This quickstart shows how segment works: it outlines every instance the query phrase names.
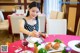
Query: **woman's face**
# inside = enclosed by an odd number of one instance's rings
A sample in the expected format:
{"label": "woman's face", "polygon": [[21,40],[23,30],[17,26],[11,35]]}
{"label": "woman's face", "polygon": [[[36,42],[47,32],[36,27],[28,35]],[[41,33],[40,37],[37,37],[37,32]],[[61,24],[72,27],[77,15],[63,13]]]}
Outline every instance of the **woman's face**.
{"label": "woman's face", "polygon": [[37,7],[31,7],[33,8],[29,9],[31,19],[32,18],[36,18],[34,17],[38,16],[39,10]]}

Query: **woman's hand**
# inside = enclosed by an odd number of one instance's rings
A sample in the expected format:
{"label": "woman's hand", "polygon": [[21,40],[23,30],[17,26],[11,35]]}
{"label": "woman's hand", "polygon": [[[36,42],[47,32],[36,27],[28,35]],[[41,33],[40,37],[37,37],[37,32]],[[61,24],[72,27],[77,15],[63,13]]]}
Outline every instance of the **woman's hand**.
{"label": "woman's hand", "polygon": [[39,32],[38,32],[35,30],[34,30],[28,34],[33,37],[38,37],[39,36]]}
{"label": "woman's hand", "polygon": [[39,32],[40,36],[43,36],[41,37],[46,38],[46,34],[44,33]]}

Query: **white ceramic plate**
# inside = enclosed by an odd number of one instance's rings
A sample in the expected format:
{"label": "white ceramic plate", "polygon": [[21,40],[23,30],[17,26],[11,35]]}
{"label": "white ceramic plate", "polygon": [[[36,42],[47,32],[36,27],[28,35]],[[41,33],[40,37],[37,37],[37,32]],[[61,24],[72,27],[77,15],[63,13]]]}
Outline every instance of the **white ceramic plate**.
{"label": "white ceramic plate", "polygon": [[[53,50],[48,51],[48,53],[60,51],[62,51],[64,48],[65,47],[67,46],[62,43],[60,43],[60,46],[58,50],[53,49]],[[45,48],[45,45],[49,43],[49,42],[45,43],[44,43],[38,46],[38,49],[43,48]],[[54,42],[50,42],[54,45],[56,43]]]}
{"label": "white ceramic plate", "polygon": [[40,44],[43,40],[42,39],[34,37],[28,37],[26,40],[31,43],[39,42]]}
{"label": "white ceramic plate", "polygon": [[80,40],[73,40],[69,42],[68,41],[68,46],[72,49],[78,52],[80,52],[80,48],[77,48],[75,45],[79,43],[80,43]]}

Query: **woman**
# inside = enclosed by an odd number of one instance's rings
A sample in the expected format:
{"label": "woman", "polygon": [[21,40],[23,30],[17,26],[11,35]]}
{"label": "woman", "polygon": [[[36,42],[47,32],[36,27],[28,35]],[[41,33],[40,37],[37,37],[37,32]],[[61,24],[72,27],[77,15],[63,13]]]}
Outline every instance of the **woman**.
{"label": "woman", "polygon": [[23,18],[20,22],[20,33],[21,31],[24,35],[24,38],[27,38],[28,36],[37,37],[39,37],[37,36],[41,33],[38,32],[39,28],[38,19],[38,14],[40,11],[40,4],[36,2],[32,2],[29,6],[29,8],[26,18]]}

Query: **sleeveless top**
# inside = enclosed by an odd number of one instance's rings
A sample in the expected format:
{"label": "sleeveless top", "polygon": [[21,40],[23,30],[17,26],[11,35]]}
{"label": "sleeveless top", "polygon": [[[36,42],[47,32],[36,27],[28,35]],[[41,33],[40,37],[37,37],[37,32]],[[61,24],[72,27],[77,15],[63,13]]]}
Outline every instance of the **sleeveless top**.
{"label": "sleeveless top", "polygon": [[[24,17],[23,20],[25,21],[24,28],[29,31],[30,31],[30,32],[34,30],[38,31],[39,27],[38,22],[38,18],[36,19],[36,23],[37,24],[33,25],[28,24],[26,19]],[[26,38],[29,36],[27,34],[23,34],[25,39]]]}

